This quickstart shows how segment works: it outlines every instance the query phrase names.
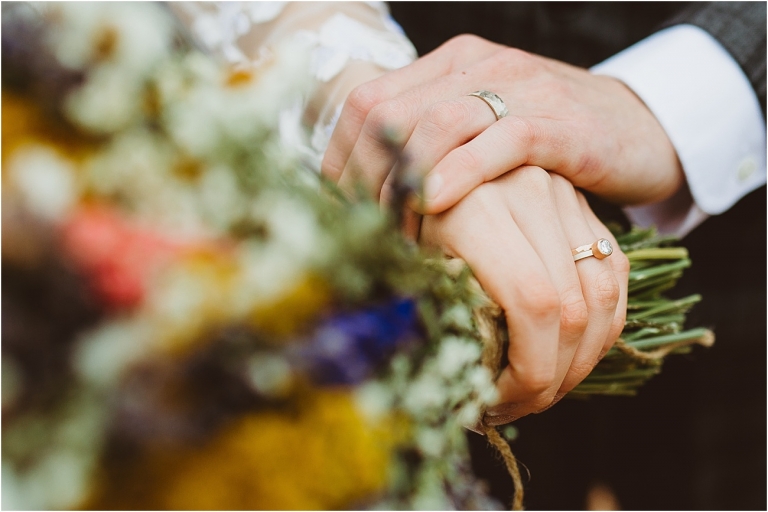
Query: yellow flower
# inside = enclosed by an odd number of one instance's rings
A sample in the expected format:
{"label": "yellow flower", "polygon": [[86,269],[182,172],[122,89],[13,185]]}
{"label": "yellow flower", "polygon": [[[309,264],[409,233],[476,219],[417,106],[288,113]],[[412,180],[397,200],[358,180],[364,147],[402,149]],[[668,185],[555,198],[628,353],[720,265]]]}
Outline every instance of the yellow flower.
{"label": "yellow flower", "polygon": [[251,323],[257,330],[278,338],[284,338],[294,333],[298,333],[310,323],[330,301],[331,294],[327,284],[320,278],[310,274],[292,288],[272,302],[255,307],[250,318]]}
{"label": "yellow flower", "polygon": [[111,484],[102,488],[98,498],[87,505],[110,509],[136,508],[163,509],[305,509],[337,509],[355,506],[374,496],[384,488],[396,431],[387,423],[373,428],[363,420],[347,391],[324,391],[310,395],[295,411],[270,411],[245,416],[224,427],[213,440],[198,448],[154,447],[132,468],[112,473]]}
{"label": "yellow flower", "polygon": [[2,95],[2,162],[4,166],[7,159],[17,148],[31,143],[49,145],[65,156],[79,162],[87,155],[93,152],[98,145],[95,141],[84,138],[69,126],[55,119],[52,113],[48,114],[37,104],[31,99],[3,90]]}
{"label": "yellow flower", "polygon": [[267,298],[243,293],[243,268],[226,252],[200,249],[181,257],[172,269],[160,277],[148,301],[147,312],[163,338],[156,341],[160,350],[180,355],[192,350],[208,339],[206,335],[220,326],[245,322],[263,335],[265,341],[281,342],[290,336],[301,333],[316,318],[331,299],[331,293],[325,281],[310,273],[273,297]]}

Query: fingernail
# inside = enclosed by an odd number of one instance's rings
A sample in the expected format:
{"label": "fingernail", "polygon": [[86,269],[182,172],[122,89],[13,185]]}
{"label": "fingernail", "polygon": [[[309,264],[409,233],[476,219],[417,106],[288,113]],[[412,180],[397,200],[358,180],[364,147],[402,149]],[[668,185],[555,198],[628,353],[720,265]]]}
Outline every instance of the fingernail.
{"label": "fingernail", "polygon": [[486,411],[486,416],[493,416],[491,417],[500,416],[511,416],[513,411],[518,408],[518,404],[514,403],[504,403],[488,408]]}
{"label": "fingernail", "polygon": [[472,425],[465,425],[465,428],[474,432],[481,435],[485,436],[485,430],[482,422],[480,421],[479,421]]}
{"label": "fingernail", "polygon": [[441,175],[437,174],[431,174],[426,177],[424,181],[423,192],[423,196],[425,201],[431,201],[435,199],[438,195],[443,185],[443,179]]}
{"label": "fingernail", "polygon": [[515,415],[510,415],[490,416],[486,414],[484,418],[484,423],[489,426],[498,426],[513,422],[520,417]]}

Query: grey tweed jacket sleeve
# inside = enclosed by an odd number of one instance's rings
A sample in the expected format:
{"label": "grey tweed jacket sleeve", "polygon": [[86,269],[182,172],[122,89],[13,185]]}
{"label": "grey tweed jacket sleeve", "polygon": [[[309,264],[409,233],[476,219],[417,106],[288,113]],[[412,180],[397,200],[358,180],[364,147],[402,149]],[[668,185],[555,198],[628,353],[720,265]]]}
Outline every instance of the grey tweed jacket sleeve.
{"label": "grey tweed jacket sleeve", "polygon": [[729,53],[733,56],[749,79],[759,99],[764,119],[766,118],[766,2],[725,2],[693,3],[663,25],[668,26],[684,23],[697,26],[705,30],[718,40]]}

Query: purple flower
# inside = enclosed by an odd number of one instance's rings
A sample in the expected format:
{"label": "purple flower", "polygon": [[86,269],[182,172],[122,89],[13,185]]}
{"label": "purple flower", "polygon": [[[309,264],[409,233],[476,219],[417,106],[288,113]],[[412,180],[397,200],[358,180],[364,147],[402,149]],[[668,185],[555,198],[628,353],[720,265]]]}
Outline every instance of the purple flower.
{"label": "purple flower", "polygon": [[307,342],[299,345],[293,354],[295,363],[302,368],[319,384],[332,385],[357,383],[371,376],[377,367],[396,351],[397,347],[419,335],[416,305],[412,299],[398,299],[388,303],[353,312],[336,314],[321,323]]}

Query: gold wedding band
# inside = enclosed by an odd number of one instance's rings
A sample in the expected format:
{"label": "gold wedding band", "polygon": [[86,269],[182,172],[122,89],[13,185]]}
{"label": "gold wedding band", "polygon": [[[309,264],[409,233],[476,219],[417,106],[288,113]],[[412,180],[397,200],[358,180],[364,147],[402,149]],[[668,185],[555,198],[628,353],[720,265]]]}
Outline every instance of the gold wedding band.
{"label": "gold wedding band", "polygon": [[479,98],[485,102],[492,110],[497,120],[498,120],[509,115],[509,112],[503,100],[496,94],[492,92],[484,90],[469,93],[468,96],[474,96]]}
{"label": "gold wedding band", "polygon": [[602,259],[606,258],[612,254],[613,250],[612,244],[607,239],[601,238],[590,244],[580,246],[572,250],[574,262],[585,258],[593,256],[598,259]]}

